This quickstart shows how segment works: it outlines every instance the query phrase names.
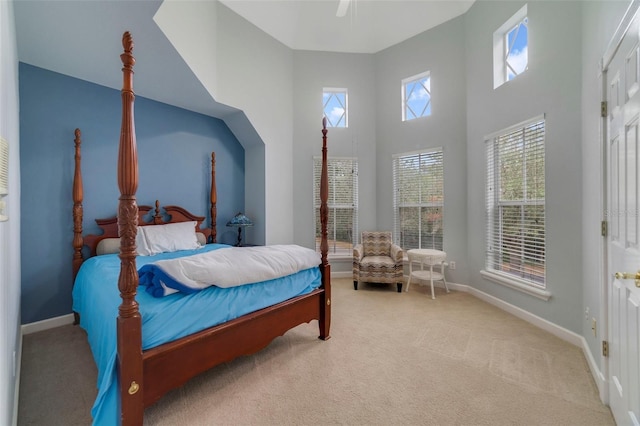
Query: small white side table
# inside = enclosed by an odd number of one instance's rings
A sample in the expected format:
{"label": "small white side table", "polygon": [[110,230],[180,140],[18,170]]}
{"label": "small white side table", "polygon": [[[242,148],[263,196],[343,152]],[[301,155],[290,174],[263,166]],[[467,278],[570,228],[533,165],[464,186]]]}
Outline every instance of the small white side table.
{"label": "small white side table", "polygon": [[[436,281],[443,281],[447,294],[449,291],[444,274],[444,263],[446,259],[446,252],[432,249],[411,249],[407,251],[410,271],[409,272],[409,277],[405,291],[408,291],[412,279],[430,281],[432,299],[435,299],[434,287],[433,282]],[[413,263],[415,262],[420,263],[420,270],[413,270]],[[433,266],[439,266],[440,270],[438,271],[433,270]],[[426,265],[429,269],[428,270],[424,269]]]}

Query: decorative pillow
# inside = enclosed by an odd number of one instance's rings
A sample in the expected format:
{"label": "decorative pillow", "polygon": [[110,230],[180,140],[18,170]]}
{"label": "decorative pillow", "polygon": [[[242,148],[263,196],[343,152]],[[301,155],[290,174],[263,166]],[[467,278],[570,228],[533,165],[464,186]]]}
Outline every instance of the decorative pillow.
{"label": "decorative pillow", "polygon": [[120,252],[120,238],[105,238],[99,242],[96,248],[96,254],[99,255],[111,254],[115,254]]}
{"label": "decorative pillow", "polygon": [[[120,253],[120,238],[105,238],[99,242],[96,248],[96,255],[115,254]],[[138,227],[138,231],[136,237],[136,244],[137,248],[136,250],[139,255],[147,256],[152,254],[148,248],[144,234],[141,230],[142,227]]]}
{"label": "decorative pillow", "polygon": [[[152,225],[144,226],[139,228],[139,234],[143,234],[150,254],[156,254],[164,252],[171,252],[181,250],[195,249],[200,247],[195,231],[196,221],[183,222],[160,225]],[[140,250],[137,252],[142,255]]]}

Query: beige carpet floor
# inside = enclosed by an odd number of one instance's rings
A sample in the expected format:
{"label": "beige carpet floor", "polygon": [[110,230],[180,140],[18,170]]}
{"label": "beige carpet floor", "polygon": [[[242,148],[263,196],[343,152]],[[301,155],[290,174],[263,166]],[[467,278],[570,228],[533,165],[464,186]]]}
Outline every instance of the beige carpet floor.
{"label": "beige carpet floor", "polygon": [[[615,425],[609,409],[599,401],[597,390],[581,350],[466,293],[436,289],[436,300],[430,300],[428,287],[412,286],[410,292],[398,294],[392,286],[364,285],[354,292],[351,279],[333,279],[332,338],[325,342],[318,340],[317,321],[299,326],[273,341],[266,349],[252,356],[243,357],[213,369],[168,394],[156,404],[145,411],[145,424],[154,425]],[[91,423],[90,411],[95,395],[96,370],[83,329],[70,325],[24,336],[19,405],[19,425],[87,425]]]}

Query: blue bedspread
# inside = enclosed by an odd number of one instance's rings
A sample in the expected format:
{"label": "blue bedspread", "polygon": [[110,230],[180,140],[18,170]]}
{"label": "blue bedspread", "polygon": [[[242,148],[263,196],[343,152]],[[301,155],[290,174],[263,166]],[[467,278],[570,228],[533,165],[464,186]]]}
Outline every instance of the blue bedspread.
{"label": "blue bedspread", "polygon": [[[177,293],[161,298],[155,298],[139,287],[136,298],[139,304],[142,321],[142,348],[146,350],[280,302],[312,291],[321,285],[320,268],[311,268],[283,278],[225,289],[213,286],[194,294]],[[118,396],[116,364],[116,319],[121,301],[117,284],[120,266],[120,260],[116,254],[92,257],[84,262],[77,276],[73,291],[73,311],[80,313],[80,326],[87,331],[89,343],[98,369],[98,394],[92,410],[93,425],[117,425],[117,400]],[[229,246],[218,244],[210,244],[198,250],[188,250],[149,256],[137,256],[137,267],[159,260],[191,255]],[[190,315],[181,315],[186,311]]]}

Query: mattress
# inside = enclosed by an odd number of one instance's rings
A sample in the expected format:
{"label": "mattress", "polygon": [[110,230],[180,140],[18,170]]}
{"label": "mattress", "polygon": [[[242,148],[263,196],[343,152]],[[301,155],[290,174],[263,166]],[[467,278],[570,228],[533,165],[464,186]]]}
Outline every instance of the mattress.
{"label": "mattress", "polygon": [[[176,293],[160,298],[154,297],[139,286],[136,298],[142,319],[142,349],[146,350],[236,318],[255,311],[312,291],[321,286],[321,274],[318,266],[281,278],[229,288],[210,287],[193,294]],[[80,325],[87,333],[89,342],[98,370],[98,394],[92,410],[94,425],[117,425],[117,400],[118,396],[116,364],[116,319],[121,301],[117,284],[120,268],[120,260],[117,254],[108,254],[87,259],[79,270],[73,289],[73,310],[80,315]],[[197,250],[186,250],[149,256],[137,256],[137,267],[160,260],[177,258],[229,246],[220,244],[209,244]]]}

